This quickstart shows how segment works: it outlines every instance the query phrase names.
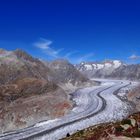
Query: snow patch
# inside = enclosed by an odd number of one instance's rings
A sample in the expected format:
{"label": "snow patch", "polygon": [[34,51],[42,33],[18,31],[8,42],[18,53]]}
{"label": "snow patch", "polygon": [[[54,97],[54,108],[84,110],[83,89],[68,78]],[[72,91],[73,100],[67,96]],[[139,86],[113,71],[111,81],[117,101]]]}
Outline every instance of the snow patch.
{"label": "snow patch", "polygon": [[109,68],[112,67],[112,64],[108,63],[105,63],[105,68]]}
{"label": "snow patch", "polygon": [[97,64],[97,68],[100,69],[104,68],[104,65],[102,64]]}
{"label": "snow patch", "polygon": [[34,125],[34,127],[38,127],[48,124],[56,122],[54,121],[59,121],[59,119],[54,119],[52,120],[51,120],[40,122]]}
{"label": "snow patch", "polygon": [[84,65],[87,70],[92,70],[92,65],[86,64]]}
{"label": "snow patch", "polygon": [[114,68],[116,68],[120,67],[122,63],[118,60],[114,60],[113,62],[114,64]]}

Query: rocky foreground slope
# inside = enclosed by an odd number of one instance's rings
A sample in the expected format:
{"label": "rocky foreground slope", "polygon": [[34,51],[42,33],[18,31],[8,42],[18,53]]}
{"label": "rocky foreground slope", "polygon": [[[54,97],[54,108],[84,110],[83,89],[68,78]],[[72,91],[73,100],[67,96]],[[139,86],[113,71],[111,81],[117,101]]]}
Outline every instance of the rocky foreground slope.
{"label": "rocky foreground slope", "polygon": [[76,133],[70,136],[70,134],[67,134],[67,137],[62,140],[139,140],[140,136],[140,113],[136,113],[128,117],[128,118],[121,121],[120,122],[112,123],[101,124],[96,126],[90,127],[84,130],[79,131]]}
{"label": "rocky foreground slope", "polygon": [[91,79],[91,77],[102,78],[112,78],[123,79],[136,80],[140,79],[140,64],[136,64],[128,65],[118,60],[106,60],[108,61],[98,62],[83,62],[79,64],[78,64],[75,66],[77,69],[78,70],[86,76],[90,77]]}
{"label": "rocky foreground slope", "polygon": [[[19,50],[12,51],[8,51],[1,49],[0,52],[0,128],[0,132],[9,131],[26,127],[32,125],[37,122],[53,118],[62,116],[69,111],[72,107],[72,103],[69,99],[68,94],[59,85],[59,83],[66,82],[66,80],[60,79],[60,75],[54,74],[54,70],[53,70],[37,59],[31,56],[23,51]],[[83,76],[73,67],[71,69],[73,72],[69,78],[69,82],[74,85],[72,81],[76,81],[80,83],[88,82],[88,79]],[[65,71],[60,66],[61,74]],[[64,75],[66,77],[69,72]],[[76,80],[73,78],[78,77]]]}

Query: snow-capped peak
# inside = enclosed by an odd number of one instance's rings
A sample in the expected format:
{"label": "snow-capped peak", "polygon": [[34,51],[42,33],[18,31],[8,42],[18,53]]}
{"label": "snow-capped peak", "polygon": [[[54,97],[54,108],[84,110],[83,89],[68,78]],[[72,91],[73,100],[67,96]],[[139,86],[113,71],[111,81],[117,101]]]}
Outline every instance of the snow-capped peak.
{"label": "snow-capped peak", "polygon": [[82,62],[77,66],[76,66],[78,70],[83,71],[88,71],[99,70],[103,69],[107,70],[108,69],[113,69],[111,70],[119,68],[123,63],[121,61],[117,60],[105,60],[107,61],[99,62]]}
{"label": "snow-capped peak", "polygon": [[122,64],[122,62],[118,60],[114,60],[113,62],[114,64],[114,68],[117,68],[121,66]]}

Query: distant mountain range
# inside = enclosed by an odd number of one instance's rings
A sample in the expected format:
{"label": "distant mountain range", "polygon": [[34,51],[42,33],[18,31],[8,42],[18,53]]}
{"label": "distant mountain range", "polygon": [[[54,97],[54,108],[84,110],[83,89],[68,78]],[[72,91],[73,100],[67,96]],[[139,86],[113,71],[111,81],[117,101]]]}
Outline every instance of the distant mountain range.
{"label": "distant mountain range", "polygon": [[76,69],[80,71],[83,74],[89,78],[113,78],[122,79],[139,80],[140,78],[140,64],[135,64],[129,65],[122,62],[118,60],[106,60],[108,61],[98,62],[82,62],[79,64],[75,65]]}

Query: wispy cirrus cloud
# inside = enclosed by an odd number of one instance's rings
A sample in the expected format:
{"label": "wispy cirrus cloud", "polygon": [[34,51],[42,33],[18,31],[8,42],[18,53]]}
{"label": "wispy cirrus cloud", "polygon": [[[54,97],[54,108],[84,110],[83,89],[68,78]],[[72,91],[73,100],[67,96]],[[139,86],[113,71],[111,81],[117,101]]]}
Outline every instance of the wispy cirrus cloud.
{"label": "wispy cirrus cloud", "polygon": [[80,57],[75,61],[78,63],[79,63],[83,61],[87,61],[93,57],[94,55],[94,53],[90,53],[85,55],[81,57]]}
{"label": "wispy cirrus cloud", "polygon": [[61,48],[57,50],[56,50],[49,46],[52,45],[53,42],[49,40],[43,39],[45,38],[40,38],[40,40],[39,41],[34,43],[34,46],[40,49],[44,52],[49,56],[57,58],[61,56],[59,56],[60,54],[60,52],[64,49],[62,48]]}
{"label": "wispy cirrus cloud", "polygon": [[[95,55],[93,53],[89,53],[81,56],[80,51],[76,51],[76,50],[70,52],[66,52],[63,48],[57,49],[57,50],[51,47],[51,46],[53,42],[49,40],[42,38],[40,38],[39,41],[35,42],[33,45],[43,51],[44,53],[53,58],[62,58],[67,59],[72,62],[75,63],[80,63],[82,61],[87,61]],[[62,56],[62,52],[63,50],[63,54]],[[74,54],[79,54],[77,55]]]}
{"label": "wispy cirrus cloud", "polygon": [[75,54],[76,54],[80,51],[72,51],[67,53],[66,53],[64,57],[65,58],[69,59],[69,58]]}
{"label": "wispy cirrus cloud", "polygon": [[140,59],[140,56],[135,54],[131,54],[133,55],[129,56],[129,59],[134,60],[136,60]]}

